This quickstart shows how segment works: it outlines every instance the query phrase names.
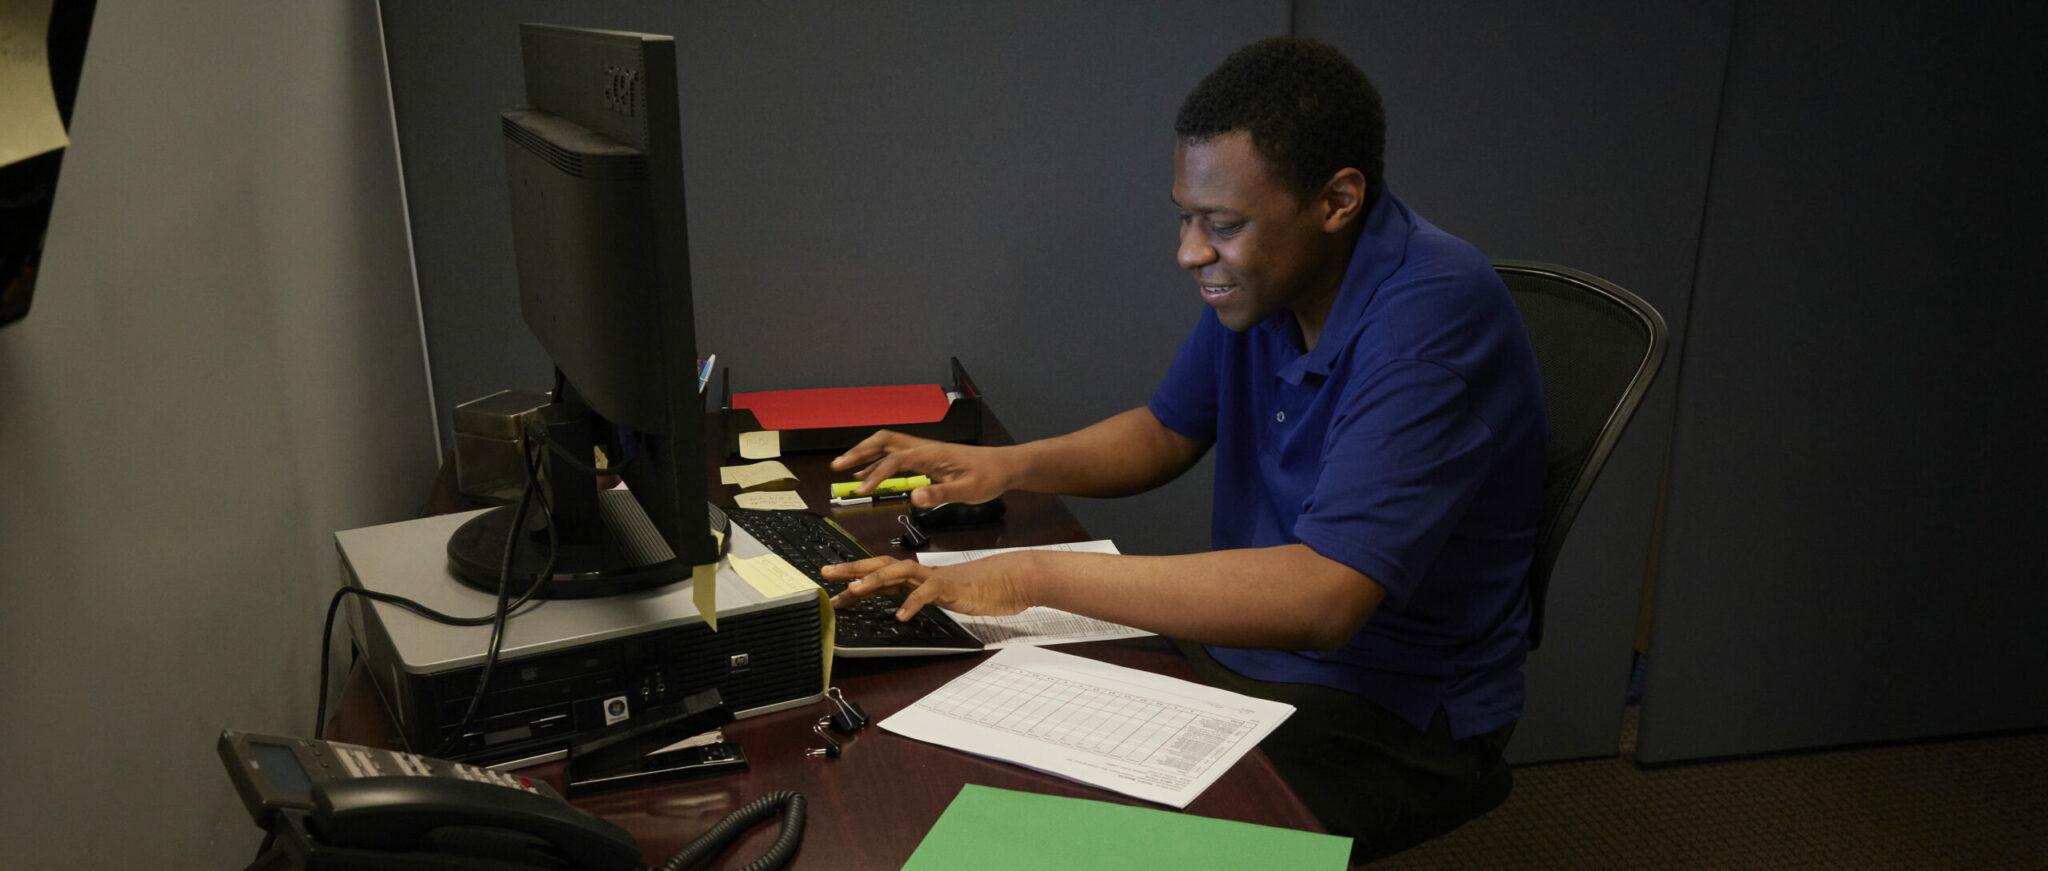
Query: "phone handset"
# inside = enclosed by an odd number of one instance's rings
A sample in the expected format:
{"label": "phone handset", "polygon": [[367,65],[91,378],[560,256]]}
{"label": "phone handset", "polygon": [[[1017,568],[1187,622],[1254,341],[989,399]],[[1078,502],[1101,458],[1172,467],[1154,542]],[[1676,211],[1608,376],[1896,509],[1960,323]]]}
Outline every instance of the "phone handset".
{"label": "phone handset", "polygon": [[570,869],[634,869],[641,852],[629,834],[607,821],[573,807],[562,800],[493,783],[415,776],[355,778],[315,787],[308,827],[319,842],[334,847],[384,851],[421,851],[506,861],[510,867],[543,867],[556,858]]}
{"label": "phone handset", "polygon": [[255,822],[272,832],[271,846],[252,868],[317,866],[345,871],[356,869],[592,869],[596,871],[629,871],[639,866],[640,850],[631,836],[614,824],[569,805],[546,782],[421,755],[334,742],[223,731],[218,744],[219,754]]}

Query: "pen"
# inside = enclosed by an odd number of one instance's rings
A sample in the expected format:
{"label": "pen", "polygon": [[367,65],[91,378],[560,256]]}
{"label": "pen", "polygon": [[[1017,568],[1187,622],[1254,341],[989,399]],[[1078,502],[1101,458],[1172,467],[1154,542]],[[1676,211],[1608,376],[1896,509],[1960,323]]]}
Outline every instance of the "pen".
{"label": "pen", "polygon": [[698,387],[700,395],[704,392],[711,374],[715,366],[716,356],[715,353],[699,359]]}
{"label": "pen", "polygon": [[908,499],[910,494],[908,491],[892,493],[884,493],[878,492],[870,496],[840,498],[842,497],[834,497],[829,500],[834,506],[848,506],[866,504],[883,500]]}

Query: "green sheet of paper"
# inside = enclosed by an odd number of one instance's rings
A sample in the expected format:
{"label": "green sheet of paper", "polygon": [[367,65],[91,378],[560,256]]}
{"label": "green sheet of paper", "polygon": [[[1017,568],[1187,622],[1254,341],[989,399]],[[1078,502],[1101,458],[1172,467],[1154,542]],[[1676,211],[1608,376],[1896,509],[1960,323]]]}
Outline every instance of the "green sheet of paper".
{"label": "green sheet of paper", "polygon": [[905,865],[905,871],[934,871],[971,868],[977,871],[1166,868],[1182,871],[1201,869],[1346,869],[1351,845],[1348,838],[1104,802],[997,789],[973,784],[964,786]]}

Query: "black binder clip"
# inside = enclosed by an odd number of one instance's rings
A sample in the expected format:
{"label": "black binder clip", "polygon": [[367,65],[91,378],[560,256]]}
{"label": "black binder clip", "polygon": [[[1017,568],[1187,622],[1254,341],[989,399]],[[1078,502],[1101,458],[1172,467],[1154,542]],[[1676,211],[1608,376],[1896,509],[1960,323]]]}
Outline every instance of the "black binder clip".
{"label": "black binder clip", "polygon": [[869,718],[858,704],[846,698],[842,690],[836,687],[829,687],[826,693],[828,700],[834,704],[836,710],[828,717],[830,729],[835,732],[844,735],[854,734],[870,722]]}
{"label": "black binder clip", "polygon": [[906,530],[904,535],[892,540],[892,544],[902,549],[909,550],[917,550],[929,544],[929,536],[913,522],[908,515],[899,515],[898,521]]}
{"label": "black binder clip", "polygon": [[825,757],[830,758],[838,758],[843,752],[842,745],[835,741],[826,731],[827,726],[831,724],[832,717],[822,717],[814,725],[812,730],[823,742],[825,746],[806,749],[805,754],[807,758]]}

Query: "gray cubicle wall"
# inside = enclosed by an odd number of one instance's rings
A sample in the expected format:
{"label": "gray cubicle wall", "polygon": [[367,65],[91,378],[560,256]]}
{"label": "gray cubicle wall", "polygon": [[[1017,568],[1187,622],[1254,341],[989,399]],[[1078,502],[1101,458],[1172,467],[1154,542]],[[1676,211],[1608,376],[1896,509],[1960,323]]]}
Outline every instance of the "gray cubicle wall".
{"label": "gray cubicle wall", "polygon": [[2048,321],[2048,165],[2041,147],[2048,129],[2048,14],[2032,4],[1750,4],[1739,8],[1679,390],[1666,533],[1638,758],[1663,761],[2048,724],[2048,593],[2041,567],[2048,355],[2039,333]]}
{"label": "gray cubicle wall", "polygon": [[[1389,113],[1388,179],[1408,205],[1496,258],[1551,261],[1592,272],[1638,293],[1665,314],[1675,340],[1683,333],[1733,3],[1589,1],[1546,10],[1510,0],[1452,3],[1364,3],[1305,0],[1297,6],[1296,33],[1335,43],[1371,72]],[[1509,752],[1515,762],[1614,754],[1618,748],[1639,603],[1676,382],[1668,365],[1585,503],[1555,567],[1544,647],[1531,654],[1527,709]],[[1671,362],[1684,351],[1675,341]]]}
{"label": "gray cubicle wall", "polygon": [[340,576],[332,532],[415,514],[435,474],[435,454],[375,8],[359,4],[101,3],[97,6],[31,315],[0,331],[0,693],[0,748],[8,783],[0,793],[0,865],[12,870],[243,868],[263,839],[231,785],[213,748],[222,728],[300,736],[313,728],[321,619]]}
{"label": "gray cubicle wall", "polygon": [[[748,5],[648,2],[571,8],[557,3],[386,3],[384,14],[435,387],[444,429],[453,403],[504,387],[545,388],[546,361],[518,318],[496,111],[519,103],[517,23],[534,19],[677,35],[699,347],[716,352],[738,390],[943,380],[948,356],[958,356],[1019,438],[1056,434],[1144,402],[1202,303],[1174,262],[1175,212],[1170,202],[1172,117],[1187,89],[1233,47],[1287,28],[1285,2],[1099,4],[801,3]],[[1115,503],[1076,501],[1087,527],[1135,552],[1185,551],[1206,545],[1209,483],[1205,472],[1145,498]]]}

